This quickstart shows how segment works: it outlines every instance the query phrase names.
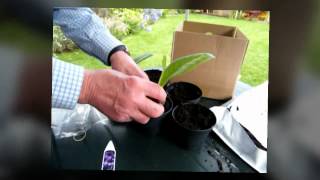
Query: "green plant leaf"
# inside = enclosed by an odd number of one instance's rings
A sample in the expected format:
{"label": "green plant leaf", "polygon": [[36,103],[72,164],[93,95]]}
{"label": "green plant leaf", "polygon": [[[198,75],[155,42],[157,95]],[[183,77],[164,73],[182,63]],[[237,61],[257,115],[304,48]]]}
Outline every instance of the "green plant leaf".
{"label": "green plant leaf", "polygon": [[163,71],[166,67],[166,56],[164,54],[162,61],[162,65]]}
{"label": "green plant leaf", "polygon": [[213,60],[215,57],[213,54],[209,53],[195,53],[193,54],[181,57],[178,58],[166,67],[163,71],[160,77],[158,84],[162,87],[170,80],[174,77],[176,76],[190,71],[197,67],[198,65],[205,62],[209,60]]}
{"label": "green plant leaf", "polygon": [[150,53],[145,53],[139,56],[134,58],[134,60],[137,64],[146,59],[152,56],[152,54]]}

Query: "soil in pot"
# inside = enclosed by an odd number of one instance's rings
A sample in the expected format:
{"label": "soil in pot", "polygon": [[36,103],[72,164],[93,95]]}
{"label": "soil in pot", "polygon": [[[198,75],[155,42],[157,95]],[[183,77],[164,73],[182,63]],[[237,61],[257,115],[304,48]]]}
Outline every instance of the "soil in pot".
{"label": "soil in pot", "polygon": [[176,106],[173,111],[172,116],[171,125],[169,130],[171,134],[170,137],[174,140],[180,145],[188,149],[198,150],[202,148],[201,147],[204,141],[207,137],[212,128],[216,122],[216,118],[211,110],[199,104],[190,103],[187,103]]}
{"label": "soil in pot", "polygon": [[214,114],[208,109],[198,104],[184,104],[184,105],[177,108],[174,113],[174,119],[183,127],[190,130],[204,130],[209,129],[215,124],[216,120]]}
{"label": "soil in pot", "polygon": [[166,87],[165,89],[167,93],[171,98],[174,104],[174,106],[184,103],[189,103],[187,102],[193,103],[197,103],[199,102],[202,95],[202,92],[200,88],[194,84],[186,82],[175,82]]}

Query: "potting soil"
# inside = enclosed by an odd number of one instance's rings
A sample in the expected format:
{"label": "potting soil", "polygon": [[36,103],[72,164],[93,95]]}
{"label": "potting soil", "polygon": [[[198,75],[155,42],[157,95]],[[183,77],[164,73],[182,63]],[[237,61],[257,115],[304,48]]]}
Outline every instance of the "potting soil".
{"label": "potting soil", "polygon": [[[214,123],[211,117],[206,113],[201,110],[200,108],[201,107],[192,106],[185,106],[182,108],[177,109],[178,111],[176,112],[177,116],[176,120],[184,127],[191,130],[202,130],[210,128]],[[195,107],[197,108],[195,109],[194,107]]]}

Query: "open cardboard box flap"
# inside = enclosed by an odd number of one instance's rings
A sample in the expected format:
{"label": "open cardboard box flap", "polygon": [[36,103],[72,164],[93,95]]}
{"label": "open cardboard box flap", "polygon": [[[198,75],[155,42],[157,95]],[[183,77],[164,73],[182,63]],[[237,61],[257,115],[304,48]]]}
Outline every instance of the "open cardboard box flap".
{"label": "open cardboard box flap", "polygon": [[[235,27],[203,23],[184,21],[174,33],[172,53],[172,60],[182,56],[194,53],[205,52],[209,52],[215,55],[216,59],[202,64],[190,72],[178,76],[172,79],[171,82],[184,81],[193,83],[200,87],[203,92],[203,96],[206,97],[216,99],[228,99],[232,97],[240,70],[247,48],[249,41],[241,31]],[[209,31],[211,35],[207,35]]]}

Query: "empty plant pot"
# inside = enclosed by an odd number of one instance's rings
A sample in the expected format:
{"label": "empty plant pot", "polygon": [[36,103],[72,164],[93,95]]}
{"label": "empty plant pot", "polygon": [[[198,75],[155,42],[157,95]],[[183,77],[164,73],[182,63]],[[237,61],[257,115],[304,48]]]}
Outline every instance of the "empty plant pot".
{"label": "empty plant pot", "polygon": [[173,108],[172,100],[167,95],[166,101],[164,105],[164,113],[160,116],[156,118],[151,118],[147,124],[142,124],[135,122],[133,122],[133,125],[138,131],[147,135],[154,135],[158,134],[162,121],[171,116],[171,115]]}
{"label": "empty plant pot", "polygon": [[214,114],[211,110],[206,107],[199,104],[189,103],[184,103],[186,104],[181,104],[175,107],[172,112],[172,117],[170,129],[171,133],[171,138],[184,148],[191,149],[195,150],[200,149],[204,141],[207,137],[212,128],[216,123],[216,118]]}
{"label": "empty plant pot", "polygon": [[158,83],[159,80],[161,75],[162,71],[161,69],[148,69],[144,71],[148,76],[150,80],[151,81],[157,83]]}
{"label": "empty plant pot", "polygon": [[165,89],[167,93],[171,98],[173,102],[174,106],[184,103],[198,103],[202,95],[202,92],[200,88],[194,84],[186,82],[174,82],[176,83],[169,84]]}

